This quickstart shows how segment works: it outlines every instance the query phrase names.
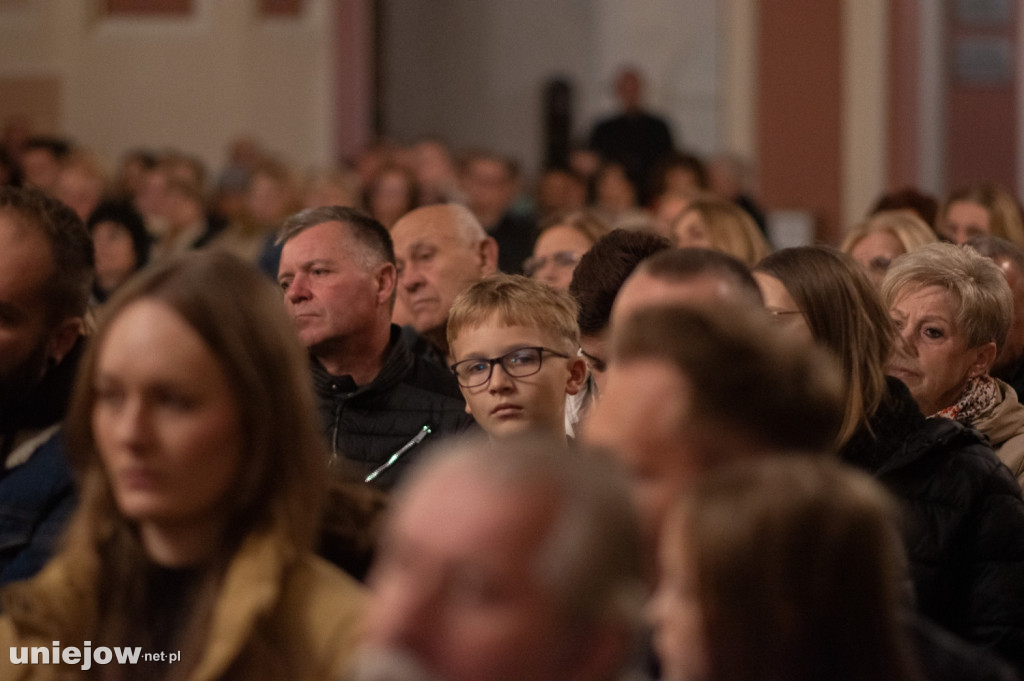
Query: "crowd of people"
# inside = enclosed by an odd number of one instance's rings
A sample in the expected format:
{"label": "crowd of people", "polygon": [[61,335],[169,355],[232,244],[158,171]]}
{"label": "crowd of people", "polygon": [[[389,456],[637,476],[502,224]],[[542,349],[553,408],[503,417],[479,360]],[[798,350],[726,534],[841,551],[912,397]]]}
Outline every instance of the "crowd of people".
{"label": "crowd of people", "polygon": [[[641,107],[641,83],[625,72],[618,81],[624,111],[595,127],[589,142],[527,187],[516,160],[483,148],[457,155],[439,139],[375,144],[348,164],[301,178],[251,140],[239,139],[216,178],[194,156],[131,150],[110,177],[89,152],[60,137],[7,135],[0,157],[0,644],[2,679],[351,679],[355,681],[609,681],[632,678],[672,681],[1007,680],[1024,676],[1024,499],[1024,221],[1014,196],[991,182],[958,189],[940,200],[912,188],[884,195],[838,247],[820,244],[775,250],[735,158],[706,159],[674,149],[671,131]],[[114,649],[142,651],[137,664],[118,662]]]}

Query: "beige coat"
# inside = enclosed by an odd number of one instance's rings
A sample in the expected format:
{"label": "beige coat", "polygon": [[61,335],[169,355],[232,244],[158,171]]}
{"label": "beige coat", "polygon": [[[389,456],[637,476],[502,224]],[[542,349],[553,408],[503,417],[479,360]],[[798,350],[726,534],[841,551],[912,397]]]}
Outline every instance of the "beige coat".
{"label": "beige coat", "polygon": [[1000,380],[996,379],[1002,398],[991,411],[975,420],[971,425],[988,437],[999,458],[1011,471],[1020,485],[1024,486],[1024,406],[1019,402],[1018,397],[1012,387]]}
{"label": "beige coat", "polygon": [[[229,567],[212,616],[207,646],[188,681],[217,681],[261,679],[329,680],[340,679],[355,645],[364,599],[362,586],[336,568],[315,556],[289,557],[290,551],[266,535],[248,538]],[[42,681],[58,678],[58,671],[80,670],[81,663],[63,668],[51,665],[13,665],[9,647],[52,646],[53,636],[42,626],[4,616],[0,620],[0,678],[4,681]],[[75,568],[57,558],[34,579],[46,592],[76,598],[67,574]],[[60,641],[61,648],[73,646],[83,649],[82,642]],[[96,663],[91,670],[83,673],[84,678],[98,677]]]}

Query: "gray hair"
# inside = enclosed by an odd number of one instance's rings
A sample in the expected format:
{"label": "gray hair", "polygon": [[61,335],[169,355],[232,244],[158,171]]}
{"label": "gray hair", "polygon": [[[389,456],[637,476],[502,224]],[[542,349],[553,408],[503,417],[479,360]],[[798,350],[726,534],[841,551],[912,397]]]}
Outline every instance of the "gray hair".
{"label": "gray hair", "polygon": [[396,264],[393,243],[389,232],[380,222],[361,210],[349,207],[335,206],[322,206],[303,210],[287,218],[280,229],[275,245],[283,245],[303,231],[324,223],[337,222],[347,226],[350,234],[361,247],[363,252],[359,254],[359,260],[369,267],[385,262]]}
{"label": "gray hair", "polygon": [[1004,275],[993,261],[969,247],[959,247],[945,242],[927,245],[901,256],[894,261],[882,285],[882,295],[887,307],[891,307],[899,295],[909,290],[938,285],[956,298],[958,306],[955,316],[956,325],[966,337],[969,347],[974,348],[990,342],[1002,346],[1013,319],[1013,297]]}
{"label": "gray hair", "polygon": [[870,234],[879,233],[888,233],[899,241],[905,252],[909,252],[927,244],[938,242],[938,237],[925,221],[909,210],[885,210],[870,216],[867,220],[852,227],[844,239],[840,248],[843,253],[849,254],[861,240]]}

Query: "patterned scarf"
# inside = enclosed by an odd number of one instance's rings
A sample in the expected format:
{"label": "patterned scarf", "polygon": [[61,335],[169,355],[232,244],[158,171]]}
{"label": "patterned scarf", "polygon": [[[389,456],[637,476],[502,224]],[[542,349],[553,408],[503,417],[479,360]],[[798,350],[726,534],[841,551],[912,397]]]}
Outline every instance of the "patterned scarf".
{"label": "patterned scarf", "polygon": [[937,412],[934,416],[949,418],[970,426],[975,420],[988,412],[1000,401],[1000,390],[995,380],[986,374],[970,380],[956,403]]}

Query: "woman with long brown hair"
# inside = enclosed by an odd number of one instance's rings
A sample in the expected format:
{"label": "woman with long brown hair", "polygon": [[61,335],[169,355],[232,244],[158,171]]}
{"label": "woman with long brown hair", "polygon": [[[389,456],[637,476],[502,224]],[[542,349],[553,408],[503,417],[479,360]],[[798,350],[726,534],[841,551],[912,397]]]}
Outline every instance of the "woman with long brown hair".
{"label": "woman with long brown hair", "polygon": [[866,475],[829,460],[794,457],[756,459],[709,473],[689,487],[667,521],[661,540],[660,581],[651,605],[655,644],[668,681],[907,681],[920,678],[902,616],[906,560],[899,536],[896,508],[883,489]]}
{"label": "woman with long brown hair", "polygon": [[[178,660],[121,665],[94,657],[100,677],[114,679],[322,679],[339,675],[353,645],[363,595],[355,582],[310,553],[320,518],[327,458],[318,432],[306,359],[285,316],[278,291],[258,271],[229,254],[197,253],[163,263],[130,281],[109,303],[81,367],[66,425],[67,443],[81,483],[81,500],[61,550],[37,578],[11,587],[3,595],[0,647],[11,646],[11,662],[28,647],[53,645],[100,648],[137,648],[143,653],[177,653]],[[14,667],[4,678],[59,678],[96,675],[81,665]]]}
{"label": "woman with long brown hair", "polygon": [[1024,595],[1010,586],[1024,581],[1024,507],[1019,486],[980,434],[946,418],[925,418],[905,383],[886,375],[896,336],[892,321],[878,293],[852,258],[825,246],[783,249],[764,259],[754,270],[768,310],[795,335],[809,336],[832,352],[841,363],[847,396],[846,418],[837,443],[839,455],[845,461],[874,475],[902,502],[906,528],[905,542],[910,558],[918,608],[927,617],[969,641],[984,645],[1024,670]]}

